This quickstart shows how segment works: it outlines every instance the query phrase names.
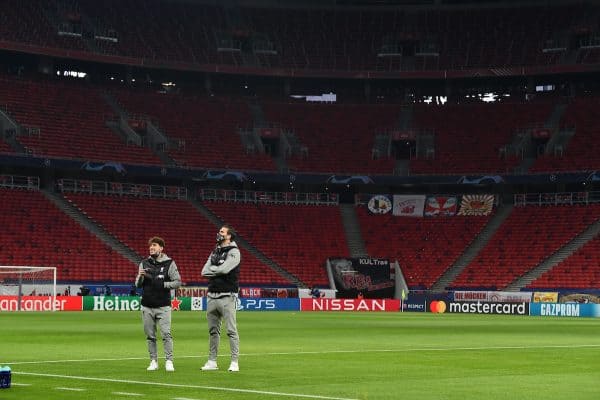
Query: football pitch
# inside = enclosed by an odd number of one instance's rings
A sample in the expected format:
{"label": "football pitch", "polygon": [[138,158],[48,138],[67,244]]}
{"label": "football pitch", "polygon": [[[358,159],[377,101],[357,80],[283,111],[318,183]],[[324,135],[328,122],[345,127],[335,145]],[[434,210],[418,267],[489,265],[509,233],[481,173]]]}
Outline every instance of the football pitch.
{"label": "football pitch", "polygon": [[85,312],[0,313],[0,366],[11,365],[13,387],[0,390],[0,399],[154,399],[174,400],[369,399],[600,399],[600,320],[589,318],[548,318],[513,316],[412,313],[284,312],[238,312],[241,352],[239,373],[226,372],[229,362],[228,338],[223,331],[218,371],[202,372],[200,368],[206,360],[208,341],[205,313],[201,312],[173,312],[173,329],[176,372],[164,372],[164,359],[160,359],[160,371],[147,372],[148,358],[140,312]]}

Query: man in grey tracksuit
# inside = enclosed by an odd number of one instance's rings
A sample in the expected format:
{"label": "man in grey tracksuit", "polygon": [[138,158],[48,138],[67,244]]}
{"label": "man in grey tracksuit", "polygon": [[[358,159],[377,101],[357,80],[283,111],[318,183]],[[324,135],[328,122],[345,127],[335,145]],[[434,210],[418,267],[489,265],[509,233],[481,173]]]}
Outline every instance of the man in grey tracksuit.
{"label": "man in grey tracksuit", "polygon": [[181,278],[175,262],[163,252],[165,243],[161,237],[152,237],[148,242],[150,256],[140,262],[135,284],[139,288],[144,288],[141,300],[144,331],[147,338],[147,344],[151,362],[146,370],[151,371],[158,370],[158,360],[156,338],[156,327],[160,330],[166,359],[165,366],[166,371],[174,371],[173,358],[173,341],[171,333],[171,290],[178,288],[181,284]]}
{"label": "man in grey tracksuit", "polygon": [[217,246],[211,253],[202,270],[201,274],[209,279],[207,298],[207,316],[209,335],[209,351],[208,360],[202,368],[202,371],[217,370],[217,356],[220,339],[221,322],[225,321],[230,344],[231,356],[231,361],[228,371],[233,372],[239,372],[238,360],[239,356],[239,340],[236,319],[241,254],[234,240],[236,233],[229,225],[223,225],[217,235]]}

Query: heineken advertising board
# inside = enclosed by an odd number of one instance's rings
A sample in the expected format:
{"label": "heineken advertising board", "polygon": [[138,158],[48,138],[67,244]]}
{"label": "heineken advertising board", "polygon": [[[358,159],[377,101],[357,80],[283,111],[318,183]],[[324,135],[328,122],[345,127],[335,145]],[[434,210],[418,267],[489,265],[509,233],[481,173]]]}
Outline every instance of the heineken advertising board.
{"label": "heineken advertising board", "polygon": [[[92,311],[139,311],[141,308],[141,298],[138,296],[85,296],[83,299],[83,310]],[[186,311],[193,311],[204,310],[204,298],[200,297],[181,297],[171,299],[171,306],[173,310]]]}

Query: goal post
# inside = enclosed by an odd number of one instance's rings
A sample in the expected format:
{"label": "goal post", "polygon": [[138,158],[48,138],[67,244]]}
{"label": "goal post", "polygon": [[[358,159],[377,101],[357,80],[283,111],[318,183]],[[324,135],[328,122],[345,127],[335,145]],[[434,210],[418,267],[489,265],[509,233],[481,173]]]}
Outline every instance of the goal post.
{"label": "goal post", "polygon": [[22,299],[29,296],[40,296],[52,298],[52,304],[55,304],[56,296],[56,267],[22,266],[4,266],[0,265],[0,296],[9,296],[17,298],[18,309],[20,312]]}

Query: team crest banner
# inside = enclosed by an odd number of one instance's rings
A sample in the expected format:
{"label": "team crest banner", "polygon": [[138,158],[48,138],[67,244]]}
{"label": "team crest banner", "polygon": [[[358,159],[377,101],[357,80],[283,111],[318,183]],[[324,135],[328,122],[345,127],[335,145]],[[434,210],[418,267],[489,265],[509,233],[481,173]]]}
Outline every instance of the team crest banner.
{"label": "team crest banner", "polygon": [[389,197],[390,196],[384,195],[375,195],[369,200],[367,205],[370,212],[374,214],[386,214],[392,210],[392,202]]}
{"label": "team crest banner", "polygon": [[494,201],[494,195],[463,195],[458,215],[480,216],[492,214],[491,213],[493,209]]}
{"label": "team crest banner", "polygon": [[418,217],[423,217],[423,215],[425,204],[425,195],[393,195],[393,215],[397,216]]}
{"label": "team crest banner", "polygon": [[458,203],[456,197],[433,196],[431,197],[427,197],[425,206],[425,210],[424,215],[429,217],[440,216],[453,216],[457,213]]}

